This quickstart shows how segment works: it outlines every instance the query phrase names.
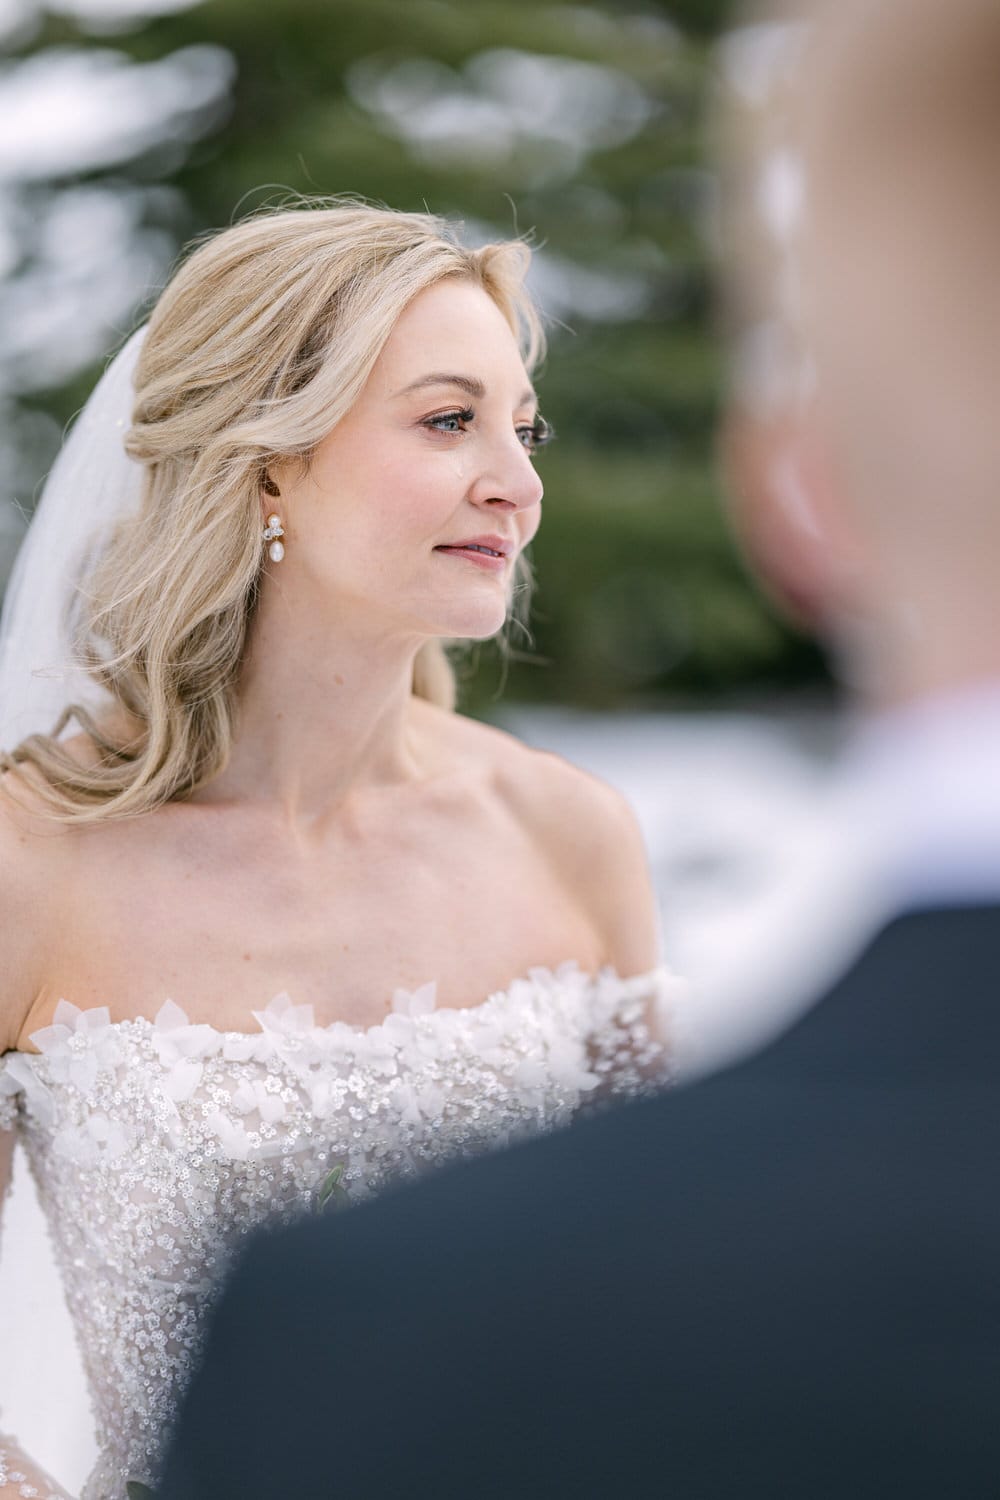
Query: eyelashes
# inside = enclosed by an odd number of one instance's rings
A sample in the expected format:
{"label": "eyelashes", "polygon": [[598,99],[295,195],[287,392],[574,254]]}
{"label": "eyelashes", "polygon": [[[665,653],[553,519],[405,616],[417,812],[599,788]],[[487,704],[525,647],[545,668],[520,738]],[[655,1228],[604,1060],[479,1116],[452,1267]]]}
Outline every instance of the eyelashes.
{"label": "eyelashes", "polygon": [[422,425],[432,430],[452,433],[464,430],[464,426],[471,422],[474,418],[474,411],[470,408],[464,408],[441,413],[423,420]]}
{"label": "eyelashes", "polygon": [[[455,434],[463,431],[474,421],[475,415],[473,408],[468,407],[441,413],[423,420],[421,425],[430,430],[450,434]],[[551,424],[544,418],[538,415],[532,424],[521,424],[516,429],[517,436],[528,453],[532,454],[553,440],[555,433]]]}
{"label": "eyelashes", "polygon": [[519,437],[522,433],[527,434],[528,440],[525,444],[529,452],[534,452],[552,442],[556,435],[553,427],[544,417],[538,416],[530,427],[518,428]]}

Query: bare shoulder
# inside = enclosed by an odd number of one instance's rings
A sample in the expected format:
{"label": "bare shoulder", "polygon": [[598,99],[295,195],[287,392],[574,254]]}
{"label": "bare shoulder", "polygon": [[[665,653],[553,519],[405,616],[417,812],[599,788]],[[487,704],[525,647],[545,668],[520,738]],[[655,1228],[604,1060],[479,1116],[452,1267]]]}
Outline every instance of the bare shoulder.
{"label": "bare shoulder", "polygon": [[522,811],[536,833],[545,839],[556,857],[565,856],[574,864],[590,855],[603,854],[633,815],[627,800],[613,786],[555,752],[526,746],[515,741],[521,753],[508,759],[503,768],[506,794]]}
{"label": "bare shoulder", "polygon": [[[0,957],[0,1054],[16,1046],[37,989],[43,938],[36,920],[43,887],[41,866],[45,859],[39,824],[40,799],[31,772],[22,775],[0,770]],[[0,1131],[0,1200],[4,1195],[9,1182],[15,1136],[10,1130]]]}
{"label": "bare shoulder", "polygon": [[0,949],[0,1051],[14,1045],[37,992],[47,938],[52,930],[50,918],[63,877],[67,836],[62,827],[46,816],[38,785],[39,773],[27,767],[20,773],[0,772],[0,929],[4,936]]}
{"label": "bare shoulder", "polygon": [[531,747],[493,726],[483,726],[491,737],[494,784],[534,840],[541,843],[564,884],[570,888],[600,940],[608,962],[622,975],[647,972],[660,961],[659,915],[644,836],[632,805],[618,788],[551,751]]}
{"label": "bare shoulder", "polygon": [[553,752],[534,751],[525,765],[518,793],[524,813],[577,894],[603,944],[607,960],[622,976],[647,972],[660,961],[659,917],[644,837],[633,807],[618,789]]}
{"label": "bare shoulder", "polygon": [[0,771],[0,892],[5,903],[12,899],[16,890],[37,871],[55,866],[60,860],[66,847],[67,833],[63,826],[48,814],[46,801],[42,793],[43,777],[35,766],[24,764],[11,771]]}

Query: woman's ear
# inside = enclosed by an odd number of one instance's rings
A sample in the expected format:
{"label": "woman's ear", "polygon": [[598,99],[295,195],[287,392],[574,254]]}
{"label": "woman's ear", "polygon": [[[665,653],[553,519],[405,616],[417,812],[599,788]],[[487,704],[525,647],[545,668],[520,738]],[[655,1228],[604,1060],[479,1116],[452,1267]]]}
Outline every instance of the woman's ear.
{"label": "woman's ear", "polygon": [[280,486],[268,469],[264,469],[259,484],[259,500],[262,518],[265,522],[269,521],[272,515],[277,514],[277,508],[281,498]]}
{"label": "woman's ear", "polygon": [[829,453],[809,415],[799,410],[762,417],[737,408],[728,413],[721,438],[721,454],[733,530],[747,562],[776,604],[797,623],[814,632],[833,621],[849,603],[861,558]]}

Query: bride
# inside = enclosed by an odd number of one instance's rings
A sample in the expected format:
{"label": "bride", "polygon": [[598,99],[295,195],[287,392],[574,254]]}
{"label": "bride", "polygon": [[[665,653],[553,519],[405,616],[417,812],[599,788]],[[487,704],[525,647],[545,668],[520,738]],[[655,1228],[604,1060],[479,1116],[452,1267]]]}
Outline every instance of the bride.
{"label": "bride", "polygon": [[[516,241],[469,251],[439,219],[342,202],[254,217],[204,243],[183,265],[92,396],[52,474],[12,583],[0,651],[0,743],[6,746],[0,808],[0,1143],[22,1139],[49,1223],[92,1393],[101,1456],[83,1491],[86,1500],[114,1500],[155,1479],[157,1454],[222,1269],[251,1227],[360,1197],[450,1158],[565,1122],[597,1098],[654,1088],[664,1077],[663,1017],[671,988],[641,836],[624,798],[583,771],[456,712],[451,644],[497,636],[530,581],[524,553],[540,524],[542,487],[533,458],[550,435],[529,378],[541,350],[540,322],[522,282],[529,252]],[[0,1439],[0,1497],[63,1494],[9,1437]]]}

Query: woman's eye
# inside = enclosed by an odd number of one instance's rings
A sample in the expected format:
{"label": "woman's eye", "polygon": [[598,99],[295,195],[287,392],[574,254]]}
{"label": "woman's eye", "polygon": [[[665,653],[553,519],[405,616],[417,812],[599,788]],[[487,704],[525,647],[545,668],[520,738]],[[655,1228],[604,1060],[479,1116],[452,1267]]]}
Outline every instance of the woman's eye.
{"label": "woman's eye", "polygon": [[543,417],[538,416],[533,424],[520,426],[516,429],[519,439],[529,453],[533,453],[551,441],[555,435],[552,426]]}
{"label": "woman's eye", "polygon": [[473,420],[474,412],[470,407],[440,414],[426,419],[423,425],[433,430],[449,433],[456,433],[464,430],[465,425]]}

